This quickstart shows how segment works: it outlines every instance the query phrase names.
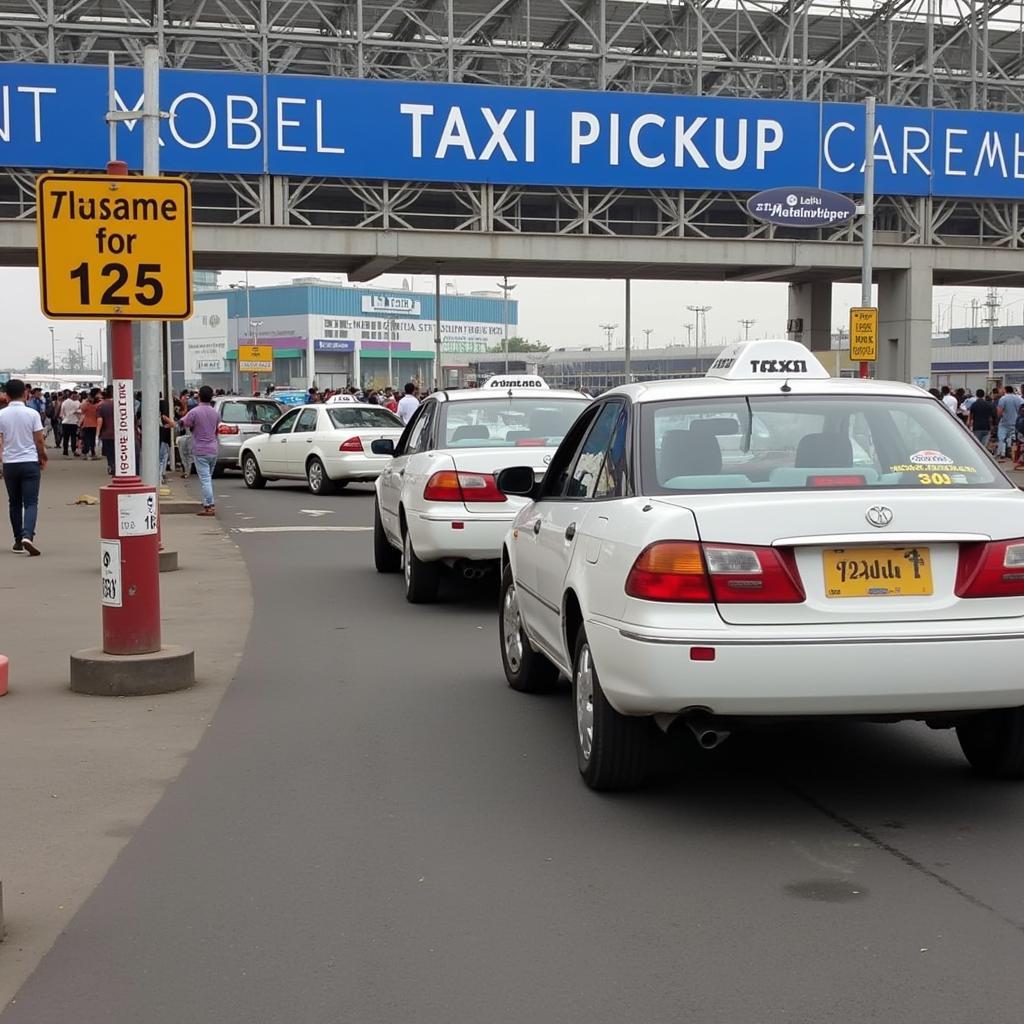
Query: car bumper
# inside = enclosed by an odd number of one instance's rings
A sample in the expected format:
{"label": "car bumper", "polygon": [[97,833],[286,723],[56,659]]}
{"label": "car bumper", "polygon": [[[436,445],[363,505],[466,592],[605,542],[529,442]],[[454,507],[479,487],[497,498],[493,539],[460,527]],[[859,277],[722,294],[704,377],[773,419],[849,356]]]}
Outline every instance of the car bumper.
{"label": "car bumper", "polygon": [[232,468],[238,468],[241,448],[248,438],[241,435],[234,437],[230,435],[223,435],[218,442],[218,452],[217,461],[219,466],[228,466]]}
{"label": "car bumper", "polygon": [[[612,706],[624,714],[674,713],[697,707],[718,715],[909,715],[1024,705],[1024,677],[994,667],[1019,664],[1024,652],[1024,633],[968,633],[946,637],[866,638],[806,638],[771,641],[762,637],[737,635],[728,637],[672,634],[591,619],[586,628],[602,688]],[[715,661],[691,661],[691,647],[713,647]]]}
{"label": "car bumper", "polygon": [[332,456],[323,458],[325,470],[329,479],[336,481],[372,481],[377,479],[391,461],[390,455],[381,457],[356,453]]}
{"label": "car bumper", "polygon": [[499,560],[504,539],[515,517],[514,513],[506,515],[482,515],[464,511],[460,513],[419,513],[410,517],[409,525],[413,546],[418,557],[424,561],[437,561],[443,559],[465,559],[473,561]]}

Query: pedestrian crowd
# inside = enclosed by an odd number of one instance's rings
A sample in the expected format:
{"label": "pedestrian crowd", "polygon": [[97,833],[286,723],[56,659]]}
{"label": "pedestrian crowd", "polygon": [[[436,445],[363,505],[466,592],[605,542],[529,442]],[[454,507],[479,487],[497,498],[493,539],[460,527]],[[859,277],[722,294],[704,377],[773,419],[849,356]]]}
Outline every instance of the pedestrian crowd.
{"label": "pedestrian crowd", "polygon": [[929,392],[967,426],[979,441],[994,454],[999,462],[1011,461],[1014,469],[1024,469],[1024,398],[1012,385],[998,386],[988,391],[978,388],[973,395],[963,388],[953,389],[944,385],[941,389],[933,388]]}

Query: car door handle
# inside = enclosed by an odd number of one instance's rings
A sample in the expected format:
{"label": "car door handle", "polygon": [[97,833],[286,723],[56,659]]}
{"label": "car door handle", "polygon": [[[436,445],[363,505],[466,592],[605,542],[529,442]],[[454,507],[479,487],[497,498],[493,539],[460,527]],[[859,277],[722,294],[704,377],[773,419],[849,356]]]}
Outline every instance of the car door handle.
{"label": "car door handle", "polygon": [[311,444],[313,443],[313,439],[312,438],[308,438],[307,440],[306,438],[306,443]]}
{"label": "car door handle", "polygon": [[533,531],[535,535],[540,533],[542,525],[542,520],[539,518],[533,522]]}
{"label": "car door handle", "polygon": [[576,529],[575,523],[570,523],[566,529],[564,536],[567,541],[571,541],[575,535]]}

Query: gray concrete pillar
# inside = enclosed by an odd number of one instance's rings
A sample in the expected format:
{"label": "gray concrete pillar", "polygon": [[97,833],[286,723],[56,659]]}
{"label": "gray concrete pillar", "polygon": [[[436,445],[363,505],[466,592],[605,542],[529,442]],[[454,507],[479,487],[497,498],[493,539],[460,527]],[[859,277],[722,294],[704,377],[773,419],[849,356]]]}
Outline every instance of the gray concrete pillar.
{"label": "gray concrete pillar", "polygon": [[789,306],[788,319],[792,325],[794,321],[801,322],[801,329],[788,332],[790,338],[801,342],[813,351],[827,351],[831,349],[832,282],[796,282],[789,285]]}
{"label": "gray concrete pillar", "polygon": [[912,382],[915,377],[930,378],[932,350],[931,340],[932,326],[932,273],[930,268],[913,266],[906,270],[877,272],[879,315],[879,356],[874,375],[880,379]]}

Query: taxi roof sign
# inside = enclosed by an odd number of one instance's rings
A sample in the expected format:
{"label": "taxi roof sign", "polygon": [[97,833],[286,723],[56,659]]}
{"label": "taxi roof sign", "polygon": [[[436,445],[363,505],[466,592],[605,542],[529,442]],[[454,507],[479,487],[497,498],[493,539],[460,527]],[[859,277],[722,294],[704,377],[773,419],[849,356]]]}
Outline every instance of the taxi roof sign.
{"label": "taxi roof sign", "polygon": [[482,385],[482,389],[521,390],[549,390],[548,382],[538,375],[513,374],[511,375],[496,375],[489,378]]}
{"label": "taxi roof sign", "polygon": [[742,342],[723,349],[707,371],[706,376],[730,380],[799,379],[830,379],[830,374],[813,354],[801,343],[789,340],[768,340]]}

